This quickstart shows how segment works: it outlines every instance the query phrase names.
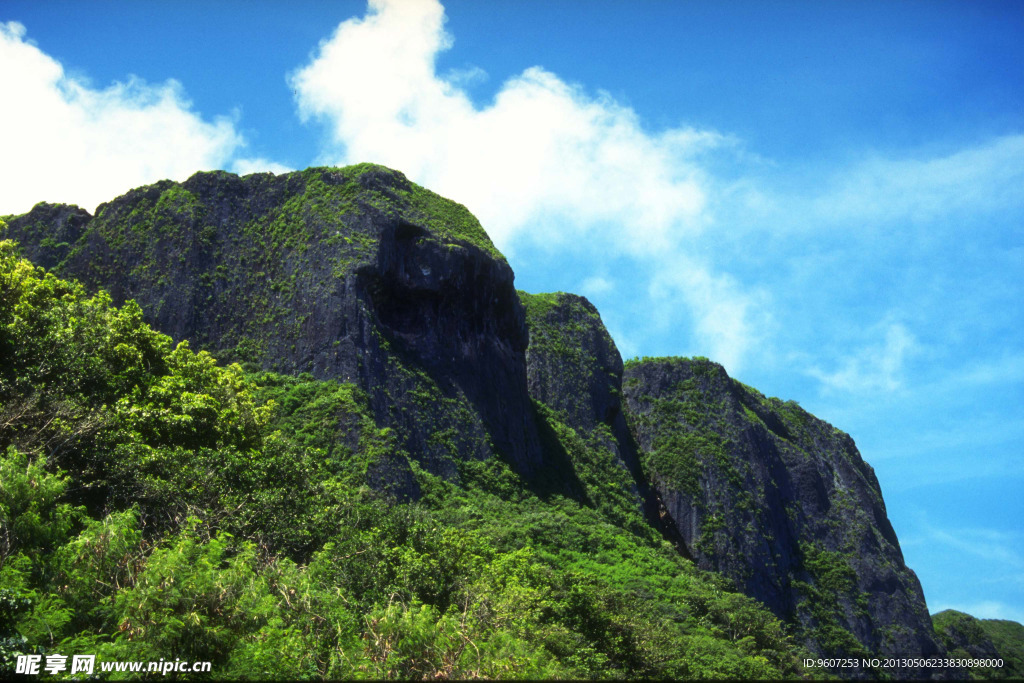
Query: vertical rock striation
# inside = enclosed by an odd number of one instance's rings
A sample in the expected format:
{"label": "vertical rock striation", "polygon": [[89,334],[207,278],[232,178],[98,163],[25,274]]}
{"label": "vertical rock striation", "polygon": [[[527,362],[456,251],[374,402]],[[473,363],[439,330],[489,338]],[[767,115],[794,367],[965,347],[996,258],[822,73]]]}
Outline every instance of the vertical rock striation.
{"label": "vertical rock striation", "polygon": [[771,399],[729,377],[722,367],[705,359],[671,359],[643,360],[627,365],[623,386],[628,415],[652,483],[660,493],[690,553],[701,567],[718,571],[731,578],[742,591],[764,602],[779,616],[797,624],[809,647],[825,655],[866,656],[871,653],[924,657],[942,652],[935,640],[919,581],[905,564],[873,471],[862,459],[850,437],[790,402]]}

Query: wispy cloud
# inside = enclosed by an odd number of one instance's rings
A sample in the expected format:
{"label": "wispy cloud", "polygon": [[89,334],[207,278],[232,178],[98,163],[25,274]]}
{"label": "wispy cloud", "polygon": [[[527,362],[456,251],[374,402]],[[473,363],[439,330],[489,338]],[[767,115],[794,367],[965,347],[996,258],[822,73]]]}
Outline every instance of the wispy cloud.
{"label": "wispy cloud", "polygon": [[[930,427],[913,425],[913,438],[906,438],[900,421],[891,421],[892,426],[878,442],[870,445],[873,461],[896,459],[906,461],[914,476],[901,478],[890,482],[886,490],[901,491],[953,482],[964,482],[984,478],[1004,481],[1024,479],[1024,461],[1020,458],[1021,446],[1024,442],[1024,419],[1008,419],[998,412],[967,415],[969,408],[960,408],[961,419],[948,418],[928,423]],[[920,411],[924,414],[930,409],[944,417],[948,411],[941,395],[928,401],[928,387],[917,390],[916,398],[923,399]],[[881,400],[876,408],[890,415],[901,415],[902,404],[908,399],[901,397],[891,401]]]}
{"label": "wispy cloud", "polygon": [[1024,558],[1019,549],[1024,538],[1021,534],[983,528],[961,528],[947,529],[926,525],[925,528],[929,541],[947,546],[951,549],[972,555],[978,558],[996,561],[1006,568],[1024,569]]}
{"label": "wispy cloud", "polygon": [[863,153],[851,160],[812,163],[801,167],[785,168],[747,156],[737,156],[743,167],[720,184],[709,198],[711,209],[735,223],[735,229],[745,233],[767,232],[776,235],[827,233],[866,240],[874,238],[878,230],[900,226],[900,234],[925,225],[930,232],[941,226],[944,234],[964,220],[1024,208],[1020,187],[1024,186],[1024,135],[1015,133],[968,141],[955,141],[953,150],[917,152],[902,150]]}
{"label": "wispy cloud", "polygon": [[61,64],[27,40],[25,26],[12,22],[0,25],[0,91],[4,92],[5,104],[0,110],[0,147],[4,150],[0,169],[0,213],[25,212],[40,200],[76,203],[89,210],[134,186],[164,178],[183,179],[198,170],[220,167],[245,144],[229,117],[221,117],[209,122],[193,111],[181,85],[173,80],[154,85],[132,78],[100,90],[67,74]]}
{"label": "wispy cloud", "polygon": [[773,323],[767,292],[745,288],[730,275],[716,274],[678,254],[673,262],[658,270],[652,279],[649,291],[654,322],[679,329],[685,326],[685,321],[681,320],[678,302],[684,302],[691,318],[690,325],[698,348],[735,374],[741,371],[745,359],[771,332]]}
{"label": "wispy cloud", "polygon": [[585,279],[580,285],[580,290],[584,295],[592,297],[609,293],[615,289],[615,283],[606,277],[600,276],[592,276]]}
{"label": "wispy cloud", "polygon": [[1024,185],[1024,135],[1005,135],[948,153],[920,158],[891,158],[876,156],[835,174],[826,191],[813,201],[813,215],[832,220],[872,221],[904,221],[923,222],[966,212],[974,214],[1021,205],[1021,189]]}
{"label": "wispy cloud", "polygon": [[881,338],[854,352],[838,362],[838,369],[827,371],[812,366],[807,373],[820,380],[827,389],[855,392],[892,392],[902,387],[904,364],[907,358],[919,351],[920,347],[915,338],[902,323],[889,322],[875,326],[872,331]]}
{"label": "wispy cloud", "polygon": [[[997,618],[1019,620],[1024,616],[1024,608],[1019,599],[1019,589],[1024,573],[1024,555],[1021,551],[1024,535],[1013,523],[1013,514],[979,523],[970,521],[975,513],[969,506],[945,514],[935,509],[921,506],[912,509],[907,517],[912,530],[901,532],[901,544],[908,559],[922,575],[922,581],[933,581],[932,587],[941,586],[941,599],[928,601],[931,613],[953,608],[980,618]],[[932,562],[921,565],[919,558],[930,557]]]}
{"label": "wispy cloud", "polygon": [[1004,384],[1024,384],[1024,355],[1008,353],[999,358],[977,360],[964,367],[951,378],[949,383],[962,386],[986,386]]}

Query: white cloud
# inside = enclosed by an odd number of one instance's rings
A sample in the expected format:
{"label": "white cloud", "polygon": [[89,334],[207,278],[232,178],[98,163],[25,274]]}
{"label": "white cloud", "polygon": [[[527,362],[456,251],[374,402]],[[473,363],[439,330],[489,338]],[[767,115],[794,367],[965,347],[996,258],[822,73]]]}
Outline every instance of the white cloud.
{"label": "white cloud", "polygon": [[840,362],[840,368],[831,372],[824,371],[818,367],[811,368],[808,373],[822,382],[826,388],[854,392],[895,391],[902,387],[904,366],[906,359],[920,350],[920,346],[913,335],[901,323],[887,322],[876,326],[868,332],[874,335],[884,334],[884,338],[855,352]]}
{"label": "white cloud", "polygon": [[961,212],[973,214],[1021,205],[1021,189],[1024,185],[1024,135],[1007,135],[945,155],[918,159],[911,158],[895,159],[875,157],[837,175],[826,193],[814,201],[814,214],[822,218],[877,221],[906,220],[922,222]]}
{"label": "white cloud", "polygon": [[463,76],[444,78],[435,73],[435,56],[453,43],[444,29],[444,10],[436,1],[371,0],[366,17],[343,22],[310,63],[291,76],[302,117],[322,119],[329,127],[334,147],[324,160],[333,163],[374,161],[401,169],[413,179],[463,203],[477,215],[500,248],[508,250],[516,238],[567,239],[604,232],[614,223],[616,248],[644,256],[671,247],[703,226],[705,198],[701,171],[691,158],[711,146],[722,144],[725,139],[713,132],[679,128],[653,134],[643,130],[635,113],[605,94],[591,95],[540,67],[532,67],[504,83],[490,105],[478,109],[462,88]]}
{"label": "white cloud", "polygon": [[246,175],[254,173],[268,172],[276,174],[286,173],[295,170],[279,163],[260,157],[258,158],[243,158],[235,160],[231,165],[231,171],[239,175]]}
{"label": "white cloud", "polygon": [[[658,305],[671,309],[690,308],[700,346],[734,369],[762,335],[753,320],[754,302],[735,279],[713,273],[710,266],[682,256],[711,222],[706,204],[709,180],[700,165],[707,152],[735,146],[737,141],[714,132],[682,127],[655,132],[645,130],[635,112],[604,93],[591,94],[536,65],[503,83],[491,103],[477,107],[463,88],[484,75],[472,68],[442,77],[435,70],[436,56],[454,42],[444,29],[444,10],[436,0],[370,0],[367,16],[342,22],[309,63],[290,76],[302,118],[320,120],[327,125],[332,146],[322,161],[337,164],[372,161],[400,169],[417,182],[465,204],[480,220],[498,247],[510,254],[518,243],[628,255],[636,260],[641,278],[657,280]],[[592,277],[583,286],[593,294],[608,292],[610,282]]]}
{"label": "white cloud", "polygon": [[592,276],[585,279],[580,285],[580,291],[585,295],[589,297],[595,297],[615,290],[615,284],[607,278],[600,276]]}
{"label": "white cloud", "polygon": [[182,180],[201,169],[222,167],[235,150],[244,145],[231,120],[221,117],[210,123],[193,112],[180,84],[172,80],[153,86],[135,78],[98,90],[66,73],[62,65],[26,40],[26,28],[19,23],[0,24],[0,92],[4,93],[5,106],[0,107],[0,213],[21,213],[40,201],[75,203],[89,210],[135,186],[165,178]]}
{"label": "white cloud", "polygon": [[747,291],[731,276],[714,274],[700,265],[685,258],[677,258],[670,266],[660,269],[650,285],[649,294],[655,309],[653,313],[657,322],[664,326],[680,327],[679,313],[677,301],[684,301],[692,318],[691,323],[697,345],[696,351],[722,364],[730,374],[736,375],[741,371],[744,360],[770,333],[774,322],[768,308],[769,295],[762,291]]}

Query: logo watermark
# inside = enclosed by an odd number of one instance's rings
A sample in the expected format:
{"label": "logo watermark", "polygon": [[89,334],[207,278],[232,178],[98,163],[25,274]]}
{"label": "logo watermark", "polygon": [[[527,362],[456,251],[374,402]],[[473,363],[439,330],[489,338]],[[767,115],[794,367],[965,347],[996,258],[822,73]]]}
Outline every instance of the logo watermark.
{"label": "logo watermark", "polygon": [[26,675],[56,674],[66,672],[72,674],[82,673],[88,675],[96,672],[109,673],[113,672],[158,673],[165,675],[172,673],[202,673],[211,671],[211,663],[207,661],[169,660],[161,659],[157,661],[97,661],[96,655],[73,655],[69,657],[61,654],[49,655],[17,655],[15,673]]}

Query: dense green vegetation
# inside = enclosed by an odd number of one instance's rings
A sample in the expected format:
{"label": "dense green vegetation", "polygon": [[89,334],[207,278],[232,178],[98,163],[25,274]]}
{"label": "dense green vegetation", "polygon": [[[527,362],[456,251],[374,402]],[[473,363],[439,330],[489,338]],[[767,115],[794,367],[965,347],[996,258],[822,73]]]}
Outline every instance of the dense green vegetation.
{"label": "dense green vegetation", "polygon": [[[217,678],[564,677],[794,677],[802,654],[769,611],[683,559],[643,521],[626,479],[596,434],[578,434],[543,404],[535,407],[553,451],[573,468],[576,488],[525,482],[502,460],[463,461],[456,484],[428,474],[402,453],[392,433],[375,422],[359,389],[344,383],[242,371],[152,331],[132,301],[117,309],[104,292],[92,296],[18,258],[11,242],[2,242],[0,257],[0,667],[9,667],[14,653],[91,653],[103,660],[211,660]],[[413,470],[423,497],[407,504],[366,482],[373,465],[398,458]],[[191,200],[183,194],[162,201],[186,211]]]}
{"label": "dense green vegetation", "polygon": [[1003,660],[1002,668],[976,667],[970,669],[969,674],[974,680],[1015,679],[1024,678],[1024,625],[1013,621],[993,619],[978,619],[970,615],[954,610],[946,610],[932,616],[937,636],[947,649],[949,657],[965,659],[988,659],[997,657]]}

